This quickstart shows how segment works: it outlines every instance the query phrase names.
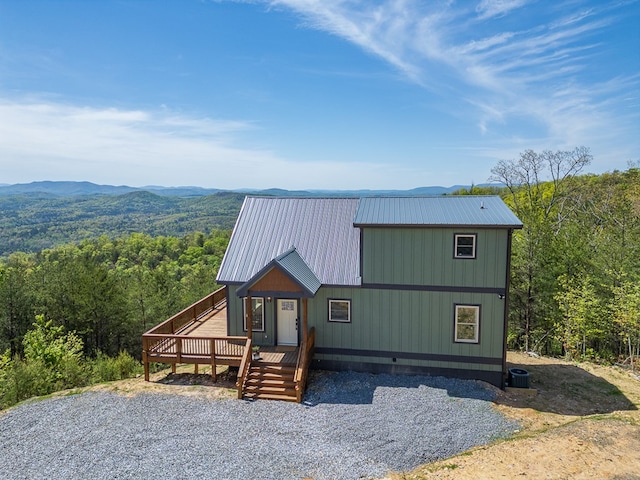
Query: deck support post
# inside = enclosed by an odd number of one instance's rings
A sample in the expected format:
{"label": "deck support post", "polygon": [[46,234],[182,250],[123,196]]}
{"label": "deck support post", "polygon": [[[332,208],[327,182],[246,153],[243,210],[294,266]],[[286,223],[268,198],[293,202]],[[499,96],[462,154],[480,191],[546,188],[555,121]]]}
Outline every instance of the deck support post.
{"label": "deck support post", "polygon": [[302,298],[303,310],[303,345],[306,345],[308,337],[308,298]]}
{"label": "deck support post", "polygon": [[246,297],[246,317],[247,337],[252,340],[252,298],[250,294]]}
{"label": "deck support post", "polygon": [[194,373],[196,376],[199,372],[199,367],[198,363],[194,363]]}
{"label": "deck support post", "polygon": [[147,354],[148,348],[148,340],[147,338],[143,336],[143,342],[142,361],[144,369],[144,375],[145,381],[147,381],[148,382],[150,378],[149,365]]}
{"label": "deck support post", "polygon": [[144,377],[146,382],[150,381],[150,372],[149,363],[147,359],[146,352],[143,352],[143,357]]}
{"label": "deck support post", "polygon": [[211,363],[211,375],[214,382],[217,382],[216,361],[216,356],[215,339],[211,339],[210,341]]}

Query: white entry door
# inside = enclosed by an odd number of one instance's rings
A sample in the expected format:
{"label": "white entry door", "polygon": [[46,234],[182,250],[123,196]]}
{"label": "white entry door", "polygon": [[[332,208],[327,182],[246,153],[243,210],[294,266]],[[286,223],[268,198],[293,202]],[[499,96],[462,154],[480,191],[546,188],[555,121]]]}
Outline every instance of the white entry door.
{"label": "white entry door", "polygon": [[291,299],[277,299],[277,341],[278,345],[289,345],[298,346],[298,317],[297,300]]}

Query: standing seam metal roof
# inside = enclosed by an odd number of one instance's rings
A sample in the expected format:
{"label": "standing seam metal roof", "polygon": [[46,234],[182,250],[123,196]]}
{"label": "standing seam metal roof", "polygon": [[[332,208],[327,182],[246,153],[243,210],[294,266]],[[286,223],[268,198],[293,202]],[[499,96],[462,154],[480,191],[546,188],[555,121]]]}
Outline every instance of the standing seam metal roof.
{"label": "standing seam metal roof", "polygon": [[239,296],[246,296],[253,285],[276,266],[280,268],[296,282],[300,285],[308,296],[314,296],[322,284],[297,252],[295,248],[291,248],[286,252],[278,256],[268,264],[259,272],[238,289],[236,293]]}
{"label": "standing seam metal roof", "polygon": [[359,229],[352,225],[359,200],[354,198],[308,198],[246,197],[241,210],[216,279],[221,283],[245,283],[280,255],[294,247],[297,253],[323,285],[358,285],[360,240]]}
{"label": "standing seam metal roof", "polygon": [[438,197],[372,197],[362,198],[354,221],[355,226],[480,226],[494,227],[521,228],[522,223],[502,200],[499,196],[440,196]]}

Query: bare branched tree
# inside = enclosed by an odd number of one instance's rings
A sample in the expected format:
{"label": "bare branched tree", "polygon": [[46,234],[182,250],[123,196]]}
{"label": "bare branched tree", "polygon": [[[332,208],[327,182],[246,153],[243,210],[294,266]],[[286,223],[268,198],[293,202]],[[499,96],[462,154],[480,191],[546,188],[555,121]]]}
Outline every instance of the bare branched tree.
{"label": "bare branched tree", "polygon": [[536,337],[547,338],[554,324],[547,307],[553,298],[547,298],[554,289],[555,278],[550,265],[555,254],[554,243],[556,237],[572,208],[571,197],[577,187],[573,179],[593,160],[587,148],[579,147],[572,151],[544,151],[540,153],[529,150],[523,152],[517,160],[502,160],[492,170],[490,181],[503,183],[510,192],[510,199],[516,214],[523,221],[524,227],[516,238],[512,274],[512,324],[517,326],[518,343],[528,351],[536,343]]}
{"label": "bare branched tree", "polygon": [[[587,147],[578,147],[571,151],[545,151],[538,153],[531,150],[527,150],[521,154],[519,160],[502,160],[491,170],[492,174],[488,181],[503,183],[510,191],[517,216],[526,217],[526,212],[532,209],[541,210],[545,219],[549,220],[552,213],[557,215],[556,223],[560,223],[564,217],[564,201],[574,192],[575,186],[571,180],[592,162],[592,156]],[[543,188],[543,182],[552,182],[552,188]],[[526,196],[517,195],[524,190]]]}

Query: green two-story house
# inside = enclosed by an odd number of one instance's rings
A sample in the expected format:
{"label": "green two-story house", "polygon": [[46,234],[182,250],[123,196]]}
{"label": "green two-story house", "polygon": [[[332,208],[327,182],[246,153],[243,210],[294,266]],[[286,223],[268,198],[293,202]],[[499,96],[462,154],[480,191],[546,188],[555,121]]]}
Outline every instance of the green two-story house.
{"label": "green two-story house", "polygon": [[227,329],[229,335],[250,335],[257,345],[299,345],[311,327],[315,332],[315,350],[312,367],[378,372],[425,373],[483,380],[502,388],[506,372],[506,327],[509,295],[508,291],[512,232],[523,225],[498,196],[443,196],[429,197],[300,198],[246,197],[217,277],[218,283],[227,286]]}

